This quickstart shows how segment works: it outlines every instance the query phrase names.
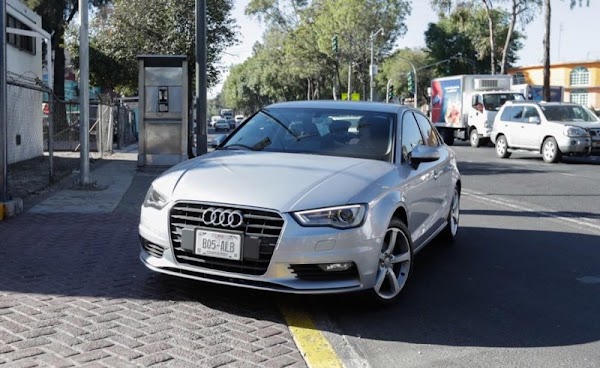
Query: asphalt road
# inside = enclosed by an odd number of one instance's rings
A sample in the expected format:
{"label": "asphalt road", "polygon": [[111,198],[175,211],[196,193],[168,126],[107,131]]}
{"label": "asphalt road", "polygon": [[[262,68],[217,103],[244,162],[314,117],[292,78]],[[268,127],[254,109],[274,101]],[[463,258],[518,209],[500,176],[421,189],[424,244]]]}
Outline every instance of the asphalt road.
{"label": "asphalt road", "polygon": [[306,301],[347,366],[404,367],[600,367],[600,165],[599,159],[571,160],[567,163],[546,164],[536,155],[516,154],[509,160],[496,159],[493,147],[475,149],[465,146],[455,146],[463,179],[462,213],[459,240],[453,245],[433,244],[417,255],[414,273],[403,298],[397,305],[384,309],[367,309],[353,296],[314,298]]}

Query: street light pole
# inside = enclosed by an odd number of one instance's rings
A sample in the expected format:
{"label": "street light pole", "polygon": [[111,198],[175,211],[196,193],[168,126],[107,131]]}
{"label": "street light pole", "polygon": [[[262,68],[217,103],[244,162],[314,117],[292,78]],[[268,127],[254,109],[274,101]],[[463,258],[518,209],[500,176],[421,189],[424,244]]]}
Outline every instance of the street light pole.
{"label": "street light pole", "polygon": [[7,60],[6,55],[6,0],[0,0],[0,37],[2,41],[0,48],[0,202],[8,200],[8,180],[7,176],[8,172],[7,161],[8,161],[7,152],[8,129],[7,114],[7,98],[6,75],[7,70],[6,65]]}
{"label": "street light pole", "polygon": [[81,144],[80,151],[80,185],[85,186],[90,184],[90,179],[89,175],[90,171],[89,162],[89,40],[88,31],[89,27],[88,18],[88,0],[79,0],[80,26],[80,45],[79,49],[80,55],[79,65],[80,69],[80,122],[79,126],[80,130],[80,140]]}
{"label": "street light pole", "polygon": [[374,40],[375,36],[381,32],[383,33],[385,29],[381,28],[380,29],[370,35],[370,101],[373,101],[374,95],[374,76],[375,72],[374,63]]}
{"label": "street light pole", "polygon": [[206,65],[207,61],[206,50],[206,0],[196,0],[196,59],[195,70],[196,112],[196,144],[196,155],[198,156],[207,153],[208,148],[207,143],[206,105],[207,101],[207,80]]}

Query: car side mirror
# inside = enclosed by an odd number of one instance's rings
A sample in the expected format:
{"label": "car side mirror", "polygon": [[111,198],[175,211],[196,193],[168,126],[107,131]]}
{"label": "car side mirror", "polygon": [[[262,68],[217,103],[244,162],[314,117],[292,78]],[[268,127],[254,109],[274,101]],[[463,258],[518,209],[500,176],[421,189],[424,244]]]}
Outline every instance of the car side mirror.
{"label": "car side mirror", "polygon": [[430,147],[423,145],[417,145],[411,153],[411,164],[415,169],[422,163],[428,162],[432,162],[436,161],[440,159],[440,155],[439,151],[435,148]]}
{"label": "car side mirror", "polygon": [[222,134],[224,135],[219,135],[212,139],[211,142],[211,146],[212,148],[216,148],[224,141],[227,136],[227,135]]}
{"label": "car side mirror", "polygon": [[529,123],[533,123],[537,124],[541,123],[541,121],[539,117],[529,117],[528,120]]}

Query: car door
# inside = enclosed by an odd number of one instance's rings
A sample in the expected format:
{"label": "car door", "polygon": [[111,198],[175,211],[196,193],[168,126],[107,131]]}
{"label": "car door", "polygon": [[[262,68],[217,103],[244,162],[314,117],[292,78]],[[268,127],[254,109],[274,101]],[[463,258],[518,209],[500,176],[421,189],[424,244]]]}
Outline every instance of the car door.
{"label": "car door", "polygon": [[510,147],[522,147],[522,128],[524,108],[523,106],[512,106],[510,112],[508,116],[508,120],[504,122],[506,130],[507,141]]}
{"label": "car door", "polygon": [[542,128],[540,114],[535,106],[526,106],[524,109],[522,122],[521,125],[521,147],[531,149],[538,149],[541,147],[542,133]]}
{"label": "car door", "polygon": [[[424,139],[424,145],[436,150],[440,155],[440,159],[429,164],[431,170],[433,170],[434,188],[433,197],[429,199],[433,202],[433,214],[430,226],[431,233],[443,225],[446,220],[451,199],[454,192],[452,170],[450,163],[450,154],[441,143],[435,129],[428,119],[422,114],[415,112],[414,114]],[[425,163],[420,165],[426,165]]]}
{"label": "car door", "polygon": [[402,190],[404,195],[406,208],[407,208],[408,226],[415,248],[418,248],[428,237],[435,210],[435,203],[433,199],[436,195],[434,172],[433,167],[436,163],[426,163],[419,165],[416,169],[411,166],[410,158],[413,150],[418,146],[423,145],[424,140],[415,117],[411,111],[406,111],[401,118],[400,143],[398,146],[397,157],[399,164],[400,175],[403,183]]}

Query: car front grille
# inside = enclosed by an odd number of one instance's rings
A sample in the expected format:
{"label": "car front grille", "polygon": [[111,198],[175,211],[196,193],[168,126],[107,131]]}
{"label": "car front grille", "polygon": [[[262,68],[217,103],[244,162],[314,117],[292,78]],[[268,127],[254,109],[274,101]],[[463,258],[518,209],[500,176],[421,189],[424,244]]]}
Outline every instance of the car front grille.
{"label": "car front grille", "polygon": [[358,279],[358,271],[355,265],[347,270],[341,271],[326,271],[322,269],[316,264],[293,264],[288,267],[295,274],[296,278],[309,281],[328,281],[351,280]]}
{"label": "car front grille", "polygon": [[160,258],[162,257],[165,249],[161,246],[153,243],[148,242],[146,239],[140,237],[141,246],[146,252],[155,257]]}
{"label": "car front grille", "polygon": [[[266,272],[273,254],[284,224],[284,219],[276,212],[270,211],[211,205],[185,202],[187,203],[177,203],[172,209],[170,215],[170,223],[171,239],[176,260],[180,263],[200,267],[217,270],[252,275],[261,275]],[[230,227],[206,224],[202,218],[203,213],[210,208],[234,211],[241,211],[243,218],[243,223],[238,229],[243,233],[242,260],[231,260],[209,257],[196,254],[191,250],[183,245],[182,232],[185,229],[205,228],[217,230],[231,230]]]}
{"label": "car front grille", "polygon": [[594,137],[600,137],[600,129],[590,129],[589,131],[591,136]]}

